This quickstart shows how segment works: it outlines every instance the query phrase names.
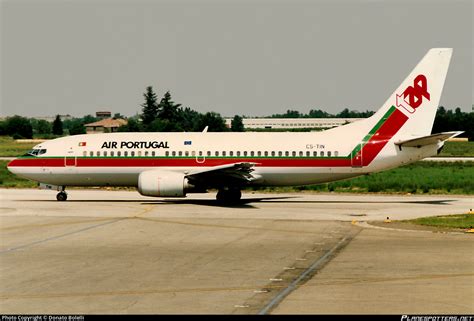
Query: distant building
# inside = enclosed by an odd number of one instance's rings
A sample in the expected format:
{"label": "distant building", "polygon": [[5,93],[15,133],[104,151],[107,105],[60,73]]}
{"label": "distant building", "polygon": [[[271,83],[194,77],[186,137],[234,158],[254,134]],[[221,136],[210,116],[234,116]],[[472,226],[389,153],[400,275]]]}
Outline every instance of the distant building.
{"label": "distant building", "polygon": [[102,133],[106,133],[117,132],[119,127],[123,126],[127,124],[127,120],[123,119],[117,119],[107,118],[109,119],[104,119],[93,123],[85,124],[86,132],[88,134]]}
{"label": "distant building", "polygon": [[[284,129],[307,128],[330,128],[340,126],[349,123],[364,119],[365,118],[244,118],[243,121],[244,127],[247,129]],[[226,126],[230,128],[231,124],[232,118],[225,118]]]}
{"label": "distant building", "polygon": [[[38,120],[44,120],[49,122],[53,122],[55,120],[56,116],[46,116],[42,117],[31,117]],[[73,118],[71,115],[67,114],[65,115],[59,115],[61,120],[63,121],[65,120],[69,120]]]}
{"label": "distant building", "polygon": [[104,119],[111,118],[112,116],[111,112],[109,111],[97,111],[96,113],[96,117],[99,118]]}

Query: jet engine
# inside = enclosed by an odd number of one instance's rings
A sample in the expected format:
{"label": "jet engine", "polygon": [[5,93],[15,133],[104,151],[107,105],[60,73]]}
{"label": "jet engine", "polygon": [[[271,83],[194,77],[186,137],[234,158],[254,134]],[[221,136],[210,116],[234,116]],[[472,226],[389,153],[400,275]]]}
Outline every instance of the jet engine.
{"label": "jet engine", "polygon": [[187,191],[193,188],[193,186],[189,184],[187,179],[184,174],[168,171],[150,170],[152,171],[145,171],[139,174],[138,181],[138,190],[140,194],[145,196],[166,197],[184,197]]}

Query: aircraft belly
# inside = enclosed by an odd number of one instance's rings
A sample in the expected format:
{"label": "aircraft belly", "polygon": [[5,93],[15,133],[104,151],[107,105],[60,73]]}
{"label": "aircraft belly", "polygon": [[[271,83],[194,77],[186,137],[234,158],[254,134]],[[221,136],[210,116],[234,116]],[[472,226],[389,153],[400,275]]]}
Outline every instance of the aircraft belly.
{"label": "aircraft belly", "polygon": [[255,174],[261,176],[261,178],[251,185],[274,186],[283,186],[300,185],[317,184],[340,180],[359,176],[365,174],[361,169],[353,170],[349,168],[345,169],[340,169],[336,171],[334,169],[326,168],[256,168]]}

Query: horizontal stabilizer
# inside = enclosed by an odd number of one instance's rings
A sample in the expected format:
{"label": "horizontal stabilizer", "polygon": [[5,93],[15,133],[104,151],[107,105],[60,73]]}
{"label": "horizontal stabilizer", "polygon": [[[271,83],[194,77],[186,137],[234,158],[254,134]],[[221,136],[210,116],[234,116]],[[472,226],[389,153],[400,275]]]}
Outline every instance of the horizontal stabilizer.
{"label": "horizontal stabilizer", "polygon": [[453,137],[455,137],[463,133],[463,131],[454,131],[452,132],[447,132],[439,133],[412,139],[401,141],[395,142],[396,145],[407,147],[419,147],[427,145],[436,144],[439,142],[441,142]]}

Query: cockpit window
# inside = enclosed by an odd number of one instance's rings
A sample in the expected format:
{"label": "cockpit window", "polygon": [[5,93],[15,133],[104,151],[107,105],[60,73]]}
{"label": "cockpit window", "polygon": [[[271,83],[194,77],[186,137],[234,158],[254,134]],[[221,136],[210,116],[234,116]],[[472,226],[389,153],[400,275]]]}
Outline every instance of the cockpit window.
{"label": "cockpit window", "polygon": [[31,150],[24,155],[25,156],[38,156],[46,153],[48,151],[45,149],[33,149]]}

